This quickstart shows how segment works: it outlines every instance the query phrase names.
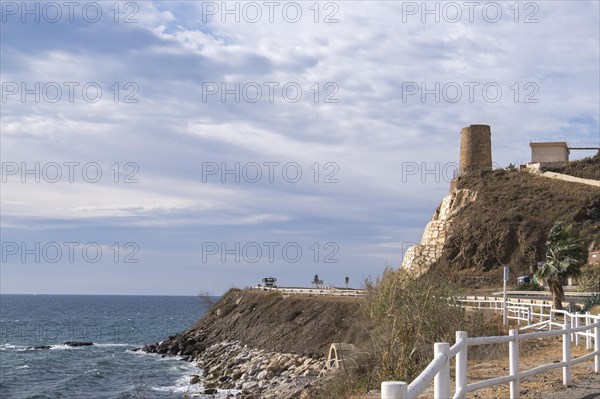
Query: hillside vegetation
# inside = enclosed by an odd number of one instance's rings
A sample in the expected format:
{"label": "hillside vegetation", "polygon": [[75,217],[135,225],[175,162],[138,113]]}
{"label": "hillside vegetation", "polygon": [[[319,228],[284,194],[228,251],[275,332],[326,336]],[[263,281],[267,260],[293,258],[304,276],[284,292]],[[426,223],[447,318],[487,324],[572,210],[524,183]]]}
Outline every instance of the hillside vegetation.
{"label": "hillside vegetation", "polygon": [[588,179],[600,180],[600,157],[597,153],[597,155],[579,160],[574,161],[570,162],[563,167],[559,168],[553,168],[552,171],[577,177]]}
{"label": "hillside vegetation", "polygon": [[[477,200],[458,212],[450,228],[442,256],[430,269],[429,273],[448,276],[461,286],[472,288],[499,285],[501,266],[509,265],[513,277],[528,274],[538,262],[545,259],[545,243],[549,230],[557,220],[575,224],[575,228],[583,237],[589,249],[600,247],[600,190],[592,186],[556,180],[516,171],[498,170],[477,175],[460,176],[456,184],[457,189],[466,189],[478,192]],[[584,161],[572,168],[573,173],[587,176],[589,162],[597,162],[597,157],[589,161]]]}

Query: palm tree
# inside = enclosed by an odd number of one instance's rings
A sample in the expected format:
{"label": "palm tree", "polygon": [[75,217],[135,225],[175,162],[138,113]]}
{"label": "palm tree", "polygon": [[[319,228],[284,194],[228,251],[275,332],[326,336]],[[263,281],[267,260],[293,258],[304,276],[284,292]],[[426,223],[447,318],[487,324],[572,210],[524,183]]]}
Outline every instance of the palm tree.
{"label": "palm tree", "polygon": [[586,257],[586,251],[583,245],[583,241],[579,235],[573,231],[573,225],[566,226],[561,222],[557,222],[551,229],[546,242],[546,262],[536,273],[537,278],[546,280],[552,294],[555,309],[562,310],[562,301],[565,299],[563,287],[563,282],[565,278],[572,277],[576,277],[581,274],[580,269],[581,265],[585,263]]}

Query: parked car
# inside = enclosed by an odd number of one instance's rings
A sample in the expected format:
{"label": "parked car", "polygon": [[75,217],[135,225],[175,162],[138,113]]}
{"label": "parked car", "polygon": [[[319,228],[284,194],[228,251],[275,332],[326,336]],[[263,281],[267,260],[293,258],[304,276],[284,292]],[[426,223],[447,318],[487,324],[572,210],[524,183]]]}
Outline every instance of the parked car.
{"label": "parked car", "polygon": [[518,285],[527,284],[531,282],[531,280],[530,276],[521,276],[517,278]]}
{"label": "parked car", "polygon": [[277,287],[277,283],[276,285],[277,279],[273,277],[267,277],[262,279],[263,283],[265,287]]}

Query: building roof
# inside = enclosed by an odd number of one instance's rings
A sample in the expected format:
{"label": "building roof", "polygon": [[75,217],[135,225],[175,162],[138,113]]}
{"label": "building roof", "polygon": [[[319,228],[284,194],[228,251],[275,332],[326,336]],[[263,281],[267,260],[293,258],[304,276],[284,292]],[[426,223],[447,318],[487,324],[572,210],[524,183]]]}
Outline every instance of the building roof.
{"label": "building roof", "polygon": [[530,142],[530,147],[564,147],[568,149],[569,149],[568,143],[563,141],[561,142]]}

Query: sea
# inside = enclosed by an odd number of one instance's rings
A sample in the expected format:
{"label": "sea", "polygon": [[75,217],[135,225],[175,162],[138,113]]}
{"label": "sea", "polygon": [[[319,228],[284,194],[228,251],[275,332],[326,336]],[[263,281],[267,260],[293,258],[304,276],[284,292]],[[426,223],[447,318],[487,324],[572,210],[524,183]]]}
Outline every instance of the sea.
{"label": "sea", "polygon": [[[172,398],[213,398],[226,396],[227,392],[220,392],[215,396],[203,394],[204,388],[200,385],[190,385],[190,377],[200,372],[193,364],[174,357],[164,357],[135,350],[147,344],[158,342],[189,327],[207,311],[210,305],[206,298],[186,296],[111,296],[81,295],[0,295],[0,399],[85,398]],[[92,346],[71,347],[64,342],[93,342]],[[34,349],[41,346],[49,346],[49,349]]]}

